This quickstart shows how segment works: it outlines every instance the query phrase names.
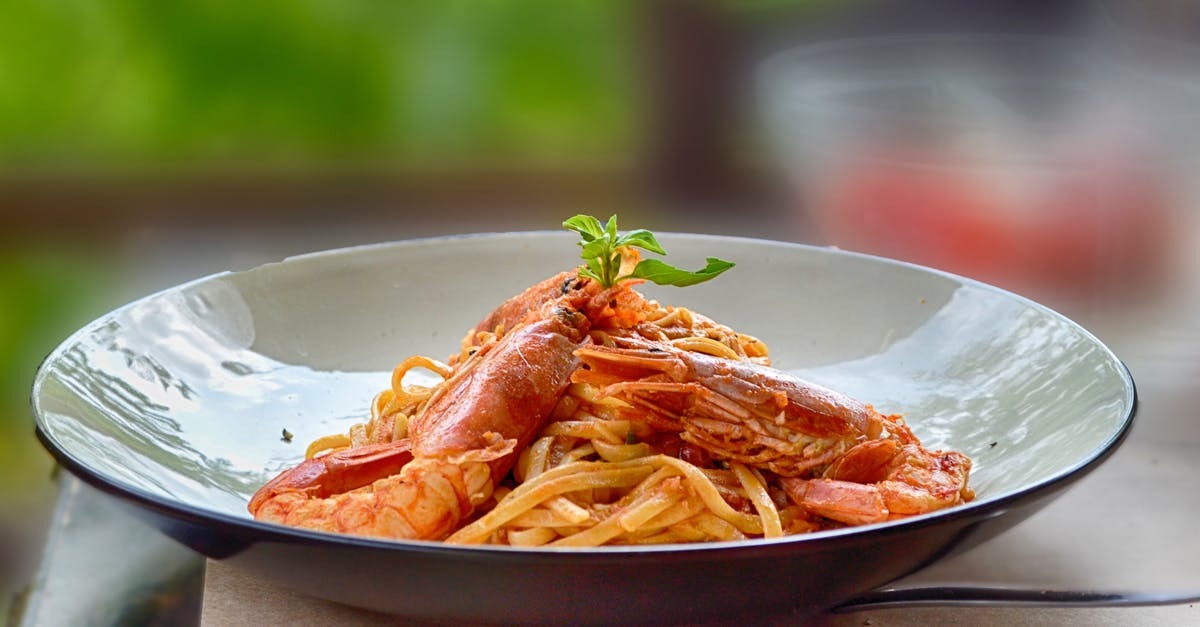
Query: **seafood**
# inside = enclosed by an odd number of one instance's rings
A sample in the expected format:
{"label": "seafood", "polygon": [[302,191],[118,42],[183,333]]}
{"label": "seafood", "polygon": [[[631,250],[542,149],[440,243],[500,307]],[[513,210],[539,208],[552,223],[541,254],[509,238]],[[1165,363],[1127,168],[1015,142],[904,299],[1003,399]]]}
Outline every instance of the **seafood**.
{"label": "seafood", "polygon": [[[346,487],[345,475],[364,467],[355,463],[367,460],[375,449],[358,458],[359,450],[349,449],[345,466],[330,465],[317,458],[273,481],[250,504],[251,513],[260,520],[328,531],[411,539],[441,539],[450,533],[481,504],[490,499],[496,484],[511,469],[516,453],[529,443],[564,391],[578,362],[572,353],[586,337],[587,319],[572,308],[553,302],[527,315],[524,321],[498,341],[482,347],[458,367],[409,426],[409,439],[390,444],[393,454],[408,445],[412,458],[395,474],[388,474],[358,489],[326,496],[327,488]],[[385,474],[391,467],[373,469]],[[370,468],[359,474],[370,476]]]}
{"label": "seafood", "polygon": [[617,397],[632,406],[627,415],[639,414],[657,428],[678,431],[681,439],[704,449],[715,458],[774,471],[791,499],[810,513],[847,524],[882,522],[898,516],[924,513],[958,504],[974,497],[966,486],[971,464],[969,458],[956,452],[926,451],[899,416],[886,416],[847,396],[768,367],[682,350],[669,344],[630,337],[614,338],[615,346],[584,346],[576,352],[583,364],[571,381],[599,386],[601,395]]}
{"label": "seafood", "polygon": [[784,476],[799,476],[815,467],[828,465],[860,441],[880,437],[888,421],[871,407],[839,393],[796,378],[768,367],[682,350],[668,344],[629,337],[615,338],[616,347],[586,346],[577,351],[584,367],[573,375],[573,381],[601,386],[603,395],[614,396],[637,408],[657,427],[680,432],[682,439],[707,449],[718,458],[762,467]]}
{"label": "seafood", "polygon": [[820,479],[783,478],[780,482],[791,498],[809,511],[832,520],[854,525],[877,523],[900,517],[938,510],[972,500],[973,492],[967,485],[971,464],[970,459],[958,452],[929,451],[914,443],[904,443],[899,439],[881,439],[860,443],[834,462]]}

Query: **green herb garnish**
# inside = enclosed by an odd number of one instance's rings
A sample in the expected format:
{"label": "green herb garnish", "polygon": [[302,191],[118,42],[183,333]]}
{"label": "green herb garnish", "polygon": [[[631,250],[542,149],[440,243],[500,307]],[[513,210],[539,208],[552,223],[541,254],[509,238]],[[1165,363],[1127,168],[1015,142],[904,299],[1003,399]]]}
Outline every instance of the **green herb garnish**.
{"label": "green herb garnish", "polygon": [[606,289],[621,281],[631,279],[644,279],[659,285],[688,286],[712,279],[736,264],[713,257],[708,257],[704,268],[693,272],[680,269],[656,259],[641,259],[630,274],[619,275],[622,259],[621,248],[638,248],[661,255],[667,254],[650,231],[643,229],[632,230],[622,235],[618,233],[616,215],[612,216],[604,226],[596,217],[580,214],[563,222],[563,227],[581,234],[581,258],[586,262],[579,270],[580,274],[598,281]]}

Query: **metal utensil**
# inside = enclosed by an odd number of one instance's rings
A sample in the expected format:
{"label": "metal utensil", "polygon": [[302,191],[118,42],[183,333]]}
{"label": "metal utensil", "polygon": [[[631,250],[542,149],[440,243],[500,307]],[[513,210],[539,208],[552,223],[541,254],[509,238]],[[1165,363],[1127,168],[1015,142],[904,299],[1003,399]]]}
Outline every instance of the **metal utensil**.
{"label": "metal utensil", "polygon": [[1036,607],[1131,607],[1169,605],[1200,602],[1200,590],[1168,591],[1099,591],[1031,589],[978,586],[925,586],[909,588],[884,588],[858,596],[830,610],[835,613],[846,613],[871,609],[946,606],[1013,606]]}

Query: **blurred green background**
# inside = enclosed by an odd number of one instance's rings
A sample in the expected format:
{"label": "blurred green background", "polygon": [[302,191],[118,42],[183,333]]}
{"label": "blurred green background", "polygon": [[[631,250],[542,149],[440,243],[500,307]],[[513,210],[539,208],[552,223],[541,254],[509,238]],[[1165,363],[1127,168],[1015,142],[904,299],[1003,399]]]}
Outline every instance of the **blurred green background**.
{"label": "blurred green background", "polygon": [[0,160],[10,166],[154,166],[227,160],[283,163],[332,161],[461,159],[492,155],[532,159],[566,155],[579,158],[616,153],[628,148],[632,122],[630,45],[634,3],[573,1],[475,2],[408,1],[400,2],[267,0],[249,3],[51,0],[6,1],[0,26]]}

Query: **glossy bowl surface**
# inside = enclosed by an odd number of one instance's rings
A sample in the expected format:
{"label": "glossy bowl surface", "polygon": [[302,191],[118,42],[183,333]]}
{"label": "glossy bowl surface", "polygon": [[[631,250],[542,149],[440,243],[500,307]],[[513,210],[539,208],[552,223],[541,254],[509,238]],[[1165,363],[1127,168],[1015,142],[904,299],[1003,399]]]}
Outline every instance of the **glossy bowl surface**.
{"label": "glossy bowl surface", "polygon": [[926,446],[959,449],[975,461],[972,483],[979,497],[966,506],[901,521],[778,539],[716,544],[565,550],[464,547],[332,535],[255,522],[244,509],[249,496],[271,476],[301,460],[307,442],[363,419],[372,396],[387,385],[393,365],[409,354],[449,355],[467,329],[506,297],[574,263],[572,236],[562,233],[514,233],[416,240],[311,254],[246,271],[208,277],[141,299],[98,319],[72,335],[48,357],[37,375],[32,396],[39,437],[70,472],[124,501],[163,532],[206,555],[314,596],[420,619],[513,622],[690,622],[816,611],[903,576],[952,551],[974,545],[1026,517],[1113,452],[1129,428],[1137,405],[1133,380],[1114,354],[1080,326],[1041,305],[984,284],[912,265],[834,250],[761,240],[680,234],[661,237],[675,265],[700,267],[706,254],[734,260],[739,266],[715,281],[686,289],[647,287],[644,292],[664,302],[689,306],[769,343],[776,366],[872,403],[883,412],[903,412]]}

